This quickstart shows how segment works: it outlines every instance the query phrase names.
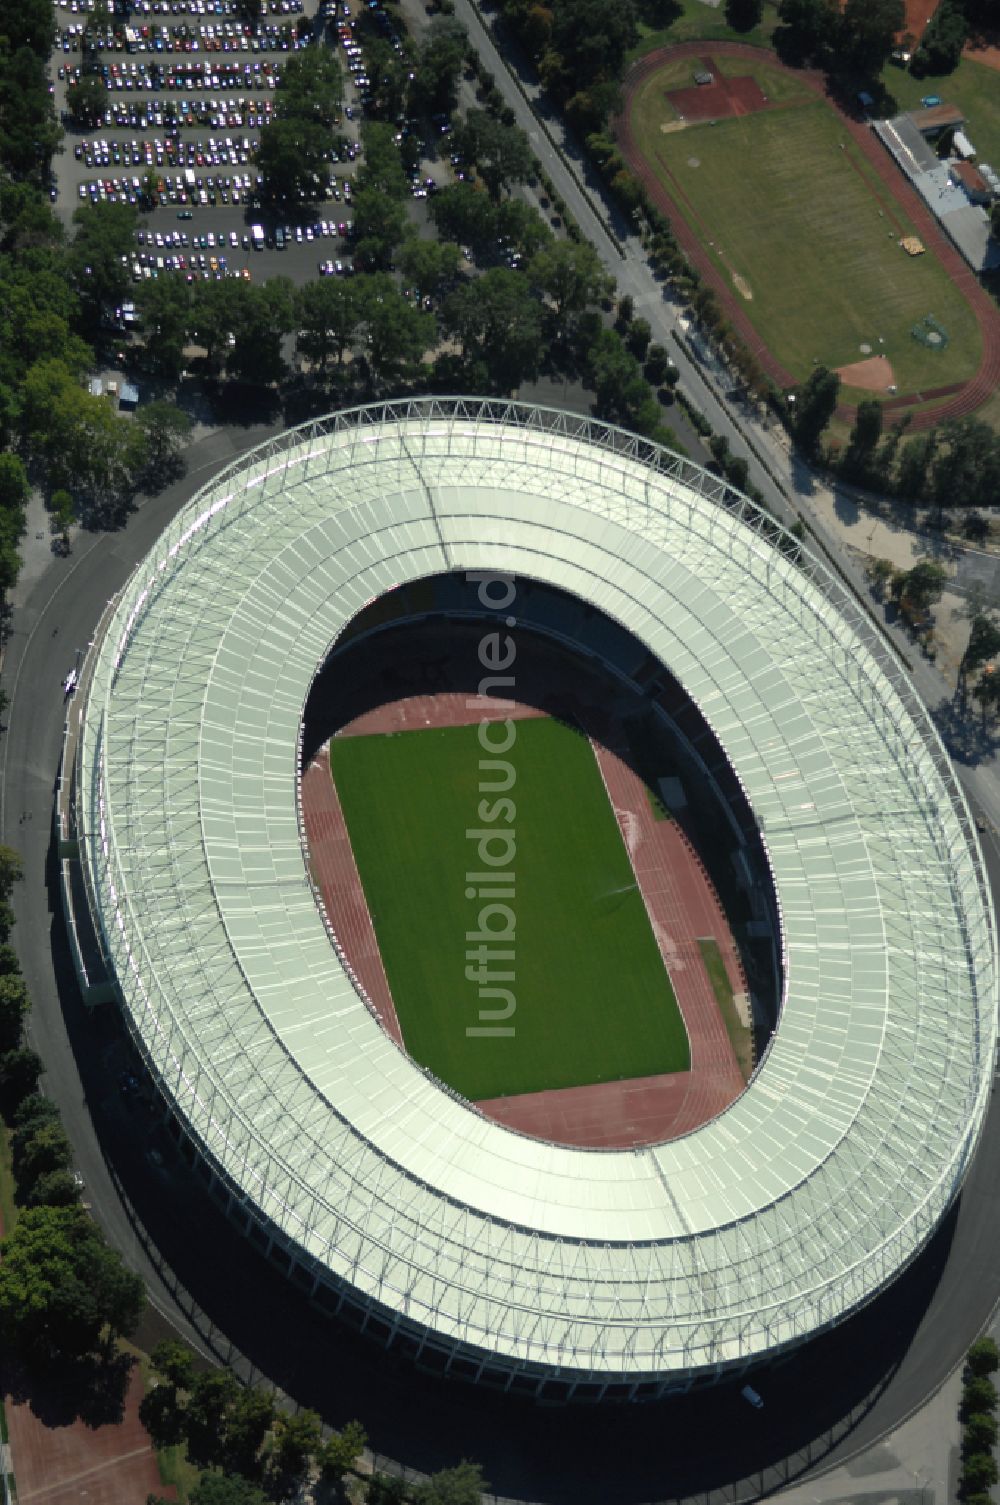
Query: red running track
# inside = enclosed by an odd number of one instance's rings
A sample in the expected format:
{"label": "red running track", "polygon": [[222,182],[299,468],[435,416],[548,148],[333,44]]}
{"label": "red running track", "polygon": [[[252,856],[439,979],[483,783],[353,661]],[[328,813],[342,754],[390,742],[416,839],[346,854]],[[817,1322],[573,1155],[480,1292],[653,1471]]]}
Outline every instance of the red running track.
{"label": "red running track", "polygon": [[[699,936],[716,938],[735,992],[747,989],[738,954],[720,902],[693,847],[675,822],[654,820],[644,784],[623,759],[592,737],[591,741],[681,1010],[691,1047],[690,1071],[480,1101],[477,1106],[486,1116],[528,1135],[564,1144],[619,1148],[674,1139],[720,1113],[742,1090],[744,1084],[697,945]],[[392,1037],[402,1046],[401,1032],[330,769],[328,748],[323,748],[303,776],[302,804],[312,871],[336,935],[363,988]],[[356,718],[338,735],[363,735],[469,723],[474,720],[537,716],[546,713],[526,705],[495,705],[452,692],[398,698]],[[577,702],[583,720],[587,708]]]}
{"label": "red running track", "polygon": [[[905,211],[928,250],[938,258],[975,313],[982,334],[983,348],[979,371],[970,379],[940,405],[914,413],[910,427],[914,433],[972,413],[1000,388],[1000,313],[976,276],[949,241],[932,214],[866,124],[847,115],[830,93],[823,75],[815,71],[790,69],[772,51],[745,43],[701,41],[658,49],[639,60],[625,78],[625,107],[616,124],[618,144],[631,172],[643,183],[652,202],[669,217],[676,239],[703,279],[716,293],[737,333],[773,381],[783,388],[795,385],[794,379],[763,343],[741,302],[709,257],[675,201],[640,150],[631,132],[630,115],[632,93],[648,76],[670,59],[691,55],[710,65],[712,55],[757,58],[800,81],[836,111],[842,125]],[[940,389],[894,399],[892,407],[902,411],[943,393]],[[857,409],[842,404],[837,413],[844,421],[852,421]]]}

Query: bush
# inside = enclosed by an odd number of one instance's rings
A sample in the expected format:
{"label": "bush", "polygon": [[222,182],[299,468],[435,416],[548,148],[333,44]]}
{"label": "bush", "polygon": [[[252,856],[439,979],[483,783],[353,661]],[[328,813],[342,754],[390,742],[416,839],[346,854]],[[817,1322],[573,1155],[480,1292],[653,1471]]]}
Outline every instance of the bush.
{"label": "bush", "polygon": [[984,1336],[975,1341],[969,1350],[967,1360],[970,1373],[974,1376],[988,1376],[994,1374],[1000,1367],[1000,1351],[996,1342],[990,1336]]}
{"label": "bush", "polygon": [[962,1398],[962,1413],[964,1418],[974,1414],[983,1413],[994,1414],[997,1409],[997,1392],[992,1380],[985,1376],[973,1376],[964,1384]]}
{"label": "bush", "polygon": [[987,1413],[974,1413],[967,1418],[962,1439],[962,1449],[964,1454],[972,1454],[988,1452],[996,1445],[998,1430],[996,1417]]}
{"label": "bush", "polygon": [[964,1460],[961,1473],[961,1486],[964,1494],[976,1493],[988,1491],[1000,1478],[996,1461],[991,1453],[978,1453],[967,1456]]}

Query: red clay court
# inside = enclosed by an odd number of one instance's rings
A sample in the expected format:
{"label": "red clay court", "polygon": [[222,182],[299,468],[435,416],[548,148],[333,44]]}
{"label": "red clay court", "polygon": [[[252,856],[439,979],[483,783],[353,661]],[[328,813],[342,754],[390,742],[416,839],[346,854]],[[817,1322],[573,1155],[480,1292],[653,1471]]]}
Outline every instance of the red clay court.
{"label": "red clay court", "polygon": [[26,1404],[7,1400],[6,1409],[12,1460],[16,1480],[18,1505],[140,1505],[151,1492],[169,1500],[176,1499],[176,1489],[162,1485],[150,1439],[139,1419],[138,1408],[142,1395],[142,1381],[137,1367],[132,1372],[125,1403],[125,1415],[120,1423],[91,1427],[79,1420],[67,1426],[46,1426]]}
{"label": "red clay court", "polygon": [[[620,1148],[678,1137],[718,1114],[743,1090],[744,1082],[698,948],[699,937],[715,938],[735,994],[747,992],[740,961],[722,906],[693,847],[677,821],[655,819],[643,782],[616,749],[615,722],[598,706],[589,717],[585,702],[573,696],[573,714],[586,725],[687,1031],[691,1052],[690,1071],[488,1100],[476,1105],[488,1116],[522,1132],[561,1143]],[[318,752],[303,775],[302,804],[312,874],[344,955],[388,1033],[400,1044],[402,1037],[324,746]],[[470,702],[466,693],[442,690],[425,694],[400,696],[353,718],[338,735],[363,735],[475,723],[482,720],[547,714],[538,705],[520,704],[511,709]]]}
{"label": "red clay court", "polygon": [[698,59],[704,72],[712,74],[713,84],[699,85],[667,92],[665,98],[682,119],[694,122],[744,115],[768,108],[769,104],[758,83],[752,76],[726,77],[720,73],[712,57]]}

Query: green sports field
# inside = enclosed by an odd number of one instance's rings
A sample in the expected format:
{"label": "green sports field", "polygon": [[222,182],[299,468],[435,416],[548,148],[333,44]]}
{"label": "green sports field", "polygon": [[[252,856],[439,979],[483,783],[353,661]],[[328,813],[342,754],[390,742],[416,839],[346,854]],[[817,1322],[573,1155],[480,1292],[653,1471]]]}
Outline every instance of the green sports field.
{"label": "green sports field", "polygon": [[[672,72],[651,75],[638,86],[628,106],[635,140],[708,255],[723,274],[766,347],[798,382],[818,363],[833,368],[863,359],[862,344],[891,360],[900,393],[916,392],[970,379],[980,362],[981,339],[974,313],[933,253],[908,258],[897,242],[915,229],[826,102],[789,86],[798,82],[763,62],[719,58],[717,64],[725,74],[752,73],[766,97],[783,107],[707,123],[681,122],[669,102],[668,91],[681,86]],[[930,313],[950,332],[949,348],[931,352],[911,337],[911,326]]]}
{"label": "green sports field", "polygon": [[[333,739],[330,761],[401,1027],[409,1054],[471,1100],[689,1069],[687,1036],[592,749],[584,736],[550,719],[517,721],[515,744],[504,754],[483,754],[476,726]],[[480,1027],[478,984],[466,978],[466,952],[486,898],[466,898],[468,871],[484,871],[470,829],[508,832],[515,838],[513,920],[496,913],[488,922],[493,928],[513,923],[516,1006],[507,1036],[469,1036],[466,1029]],[[502,757],[514,766],[513,811],[501,809],[488,827],[477,807],[502,796],[480,792],[480,783],[500,776],[479,770],[481,757]],[[503,856],[505,843],[496,842],[488,852]]]}

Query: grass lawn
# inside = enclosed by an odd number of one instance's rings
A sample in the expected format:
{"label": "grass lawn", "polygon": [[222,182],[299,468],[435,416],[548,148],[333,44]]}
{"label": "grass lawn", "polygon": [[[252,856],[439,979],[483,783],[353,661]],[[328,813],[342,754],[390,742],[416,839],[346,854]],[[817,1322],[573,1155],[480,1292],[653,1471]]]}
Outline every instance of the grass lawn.
{"label": "grass lawn", "polygon": [[17,1217],[17,1208],[14,1197],[15,1186],[12,1168],[10,1133],[5,1125],[0,1124],[0,1216],[5,1234],[10,1234],[13,1230]]}
{"label": "grass lawn", "polygon": [[744,1081],[748,1080],[753,1068],[753,1043],[751,1030],[744,1025],[736,1008],[733,991],[721,952],[715,938],[699,938],[698,944],[704,966],[710,981]]}
{"label": "grass lawn", "polygon": [[[585,737],[550,719],[516,722],[516,741],[506,754],[483,754],[476,726],[333,740],[331,763],[406,1046],[414,1058],[471,1100],[689,1069],[686,1033],[592,749]],[[477,808],[485,797],[479,784],[499,781],[496,771],[480,773],[479,759],[504,757],[516,771],[510,794],[517,810],[504,810],[491,828],[516,837],[513,963],[492,962],[497,970],[513,966],[516,1012],[505,1023],[515,1031],[510,1037],[469,1037],[466,1028],[479,1026],[479,1007],[501,1008],[502,1000],[479,1002],[478,983],[465,978],[467,932],[476,932],[485,898],[466,898],[466,872],[484,869],[466,829],[485,827]]]}
{"label": "grass lawn", "polygon": [[[635,92],[631,119],[637,142],[715,263],[736,289],[763,342],[797,380],[804,380],[816,362],[834,368],[862,358],[861,343],[890,357],[901,394],[971,378],[980,363],[981,337],[972,311],[934,256],[906,257],[897,241],[914,230],[894,198],[843,130],[833,109],[815,97],[777,110],[663,131],[673,114],[655,74]],[[911,326],[929,312],[945,325],[952,339],[944,352],[929,351],[910,336]],[[781,86],[776,71],[763,62],[751,68],[764,94],[774,97]]]}
{"label": "grass lawn", "polygon": [[918,80],[903,70],[887,65],[880,78],[888,95],[896,102],[897,112],[918,107],[923,96],[934,93],[948,103],[959,105],[967,117],[966,131],[977,150],[979,160],[990,162],[996,167],[1000,160],[1000,72],[964,57],[952,74]]}

